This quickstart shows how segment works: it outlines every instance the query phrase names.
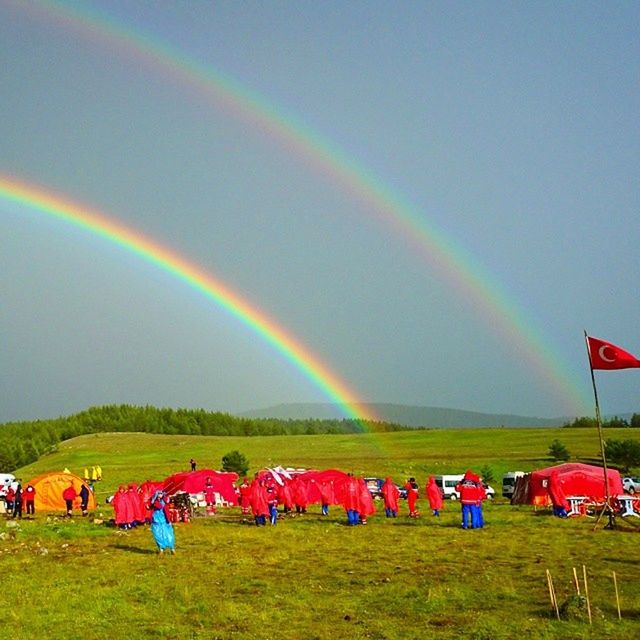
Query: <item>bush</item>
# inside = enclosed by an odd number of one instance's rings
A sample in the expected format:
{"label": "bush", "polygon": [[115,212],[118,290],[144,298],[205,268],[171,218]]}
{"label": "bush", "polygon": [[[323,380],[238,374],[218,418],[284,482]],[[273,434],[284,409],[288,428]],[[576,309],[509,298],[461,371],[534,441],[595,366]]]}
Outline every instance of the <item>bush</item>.
{"label": "bush", "polygon": [[566,446],[556,439],[551,444],[548,451],[548,454],[553,460],[567,462],[570,458],[570,454]]}
{"label": "bush", "polygon": [[249,468],[249,463],[245,456],[240,451],[235,450],[225,454],[222,458],[222,471],[236,472],[239,476],[243,476],[247,475]]}

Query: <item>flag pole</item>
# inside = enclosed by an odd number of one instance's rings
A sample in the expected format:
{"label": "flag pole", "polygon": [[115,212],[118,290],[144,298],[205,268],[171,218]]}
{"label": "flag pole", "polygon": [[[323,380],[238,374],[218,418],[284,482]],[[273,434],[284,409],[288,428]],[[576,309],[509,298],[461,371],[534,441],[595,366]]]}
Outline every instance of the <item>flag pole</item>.
{"label": "flag pole", "polygon": [[611,500],[607,466],[605,452],[604,440],[603,436],[601,415],[600,411],[596,384],[587,332],[588,331],[584,330],[585,341],[588,355],[595,402],[595,407],[597,427],[600,447],[603,464],[606,502],[596,522],[596,527],[605,511],[608,511],[609,521],[605,528],[616,529],[614,510],[611,505]]}

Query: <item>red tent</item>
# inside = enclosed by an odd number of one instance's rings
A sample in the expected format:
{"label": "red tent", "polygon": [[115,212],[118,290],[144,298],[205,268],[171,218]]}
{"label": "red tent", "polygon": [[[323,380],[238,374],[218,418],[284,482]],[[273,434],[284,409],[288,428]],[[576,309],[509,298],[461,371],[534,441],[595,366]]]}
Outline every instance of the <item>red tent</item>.
{"label": "red tent", "polygon": [[[594,500],[603,500],[606,495],[604,476],[604,471],[602,467],[577,463],[566,463],[534,471],[518,479],[512,502],[514,504],[530,504],[542,506],[551,505],[548,489],[549,479],[553,473],[557,473],[561,489],[565,496],[584,496]],[[616,496],[624,493],[619,471],[612,469],[608,469],[608,480],[610,496]]]}
{"label": "red tent", "polygon": [[178,473],[166,478],[163,485],[163,489],[169,496],[182,491],[192,494],[204,492],[206,482],[209,477],[214,489],[223,499],[231,505],[237,505],[237,498],[235,490],[234,483],[238,478],[238,474],[231,472],[221,472],[214,470],[208,470],[203,470]]}

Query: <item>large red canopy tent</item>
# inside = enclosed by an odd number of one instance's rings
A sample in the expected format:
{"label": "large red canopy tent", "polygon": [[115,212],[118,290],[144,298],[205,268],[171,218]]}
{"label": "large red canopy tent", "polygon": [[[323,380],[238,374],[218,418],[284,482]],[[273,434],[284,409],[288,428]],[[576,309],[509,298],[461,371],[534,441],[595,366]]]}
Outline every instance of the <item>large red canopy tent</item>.
{"label": "large red canopy tent", "polygon": [[169,496],[182,491],[191,494],[195,494],[204,492],[206,483],[209,478],[215,492],[219,493],[222,499],[231,505],[237,505],[237,496],[235,490],[234,483],[238,478],[238,474],[231,472],[223,472],[205,469],[203,470],[177,473],[165,479],[163,485],[163,489]]}
{"label": "large red canopy tent", "polygon": [[[584,496],[596,501],[604,500],[606,496],[604,477],[604,468],[580,463],[566,463],[534,471],[518,479],[512,500],[512,504],[529,504],[541,506],[547,506],[551,504],[548,488],[549,479],[553,473],[557,474],[561,489],[565,496]],[[620,473],[614,469],[608,469],[607,473],[610,496],[617,496],[624,492]]]}

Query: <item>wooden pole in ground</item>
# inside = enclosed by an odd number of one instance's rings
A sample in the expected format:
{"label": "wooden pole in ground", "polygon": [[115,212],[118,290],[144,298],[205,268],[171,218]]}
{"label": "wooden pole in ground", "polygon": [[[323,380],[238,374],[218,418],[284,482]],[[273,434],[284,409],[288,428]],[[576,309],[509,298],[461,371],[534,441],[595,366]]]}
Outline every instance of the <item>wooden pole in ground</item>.
{"label": "wooden pole in ground", "polygon": [[618,615],[618,619],[621,619],[621,612],[619,594],[618,590],[617,579],[615,571],[613,571],[613,578],[615,591],[617,608]]}
{"label": "wooden pole in ground", "polygon": [[580,588],[579,581],[576,568],[574,566],[573,568],[574,584],[576,589],[577,595],[580,596]]}
{"label": "wooden pole in ground", "polygon": [[551,603],[552,607],[555,611],[557,619],[560,620],[559,608],[558,605],[554,587],[552,577],[549,570],[547,568],[546,572]]}
{"label": "wooden pole in ground", "polygon": [[592,624],[592,616],[589,595],[587,577],[586,567],[587,566],[583,565],[583,576],[585,591],[585,595],[587,604],[587,608],[589,623]]}

